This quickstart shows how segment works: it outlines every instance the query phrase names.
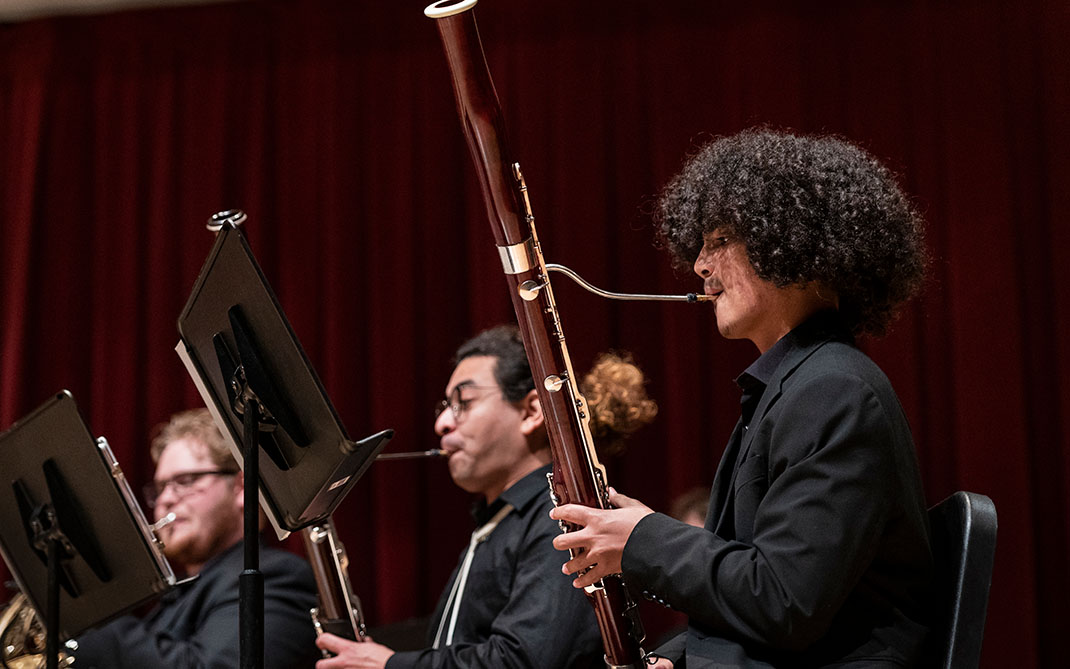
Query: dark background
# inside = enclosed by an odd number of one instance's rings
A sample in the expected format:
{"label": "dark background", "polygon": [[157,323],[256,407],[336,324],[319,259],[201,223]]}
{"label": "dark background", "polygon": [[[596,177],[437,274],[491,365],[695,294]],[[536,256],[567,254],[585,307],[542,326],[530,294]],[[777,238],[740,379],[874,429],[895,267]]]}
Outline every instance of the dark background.
{"label": "dark background", "polygon": [[[29,21],[0,27],[0,427],[5,428],[63,387],[72,390],[95,433],[106,436],[135,487],[152,477],[146,439],[152,426],[200,400],[175,353],[176,320],[213,241],[203,224],[215,210],[243,208],[253,248],[350,433],[359,437],[389,426],[398,431],[389,451],[432,449],[432,406],[441,398],[456,345],[481,328],[514,319],[458,122],[437,32],[417,0],[383,2],[267,1]],[[984,667],[1047,666],[1061,658],[1068,587],[1070,448],[1070,229],[1067,224],[1070,133],[1067,129],[1070,9],[1065,1],[669,2],[483,0],[476,10],[516,156],[523,165],[548,261],[567,264],[604,288],[642,292],[680,292],[699,288],[655,248],[647,211],[658,190],[703,138],[759,124],[846,135],[889,162],[924,213],[934,262],[926,294],[907,308],[886,339],[864,344],[897,387],[913,428],[930,504],[961,488],[990,495],[999,511],[1000,532],[985,640]],[[607,303],[560,280],[556,292],[577,370],[585,370],[599,350],[626,349],[647,372],[662,414],[609,469],[613,485],[663,511],[681,491],[708,483],[739,409],[733,378],[757,355],[750,343],[720,340],[708,307]],[[442,462],[379,463],[352,491],[336,518],[352,561],[350,573],[373,626],[428,614],[470,533],[467,496],[452,485]],[[652,632],[669,624],[654,612]]]}

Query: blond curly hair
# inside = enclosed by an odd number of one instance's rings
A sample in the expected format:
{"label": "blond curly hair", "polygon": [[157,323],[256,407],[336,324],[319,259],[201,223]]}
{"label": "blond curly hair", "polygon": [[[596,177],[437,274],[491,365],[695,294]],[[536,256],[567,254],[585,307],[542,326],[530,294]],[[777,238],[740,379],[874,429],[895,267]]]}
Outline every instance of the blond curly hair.
{"label": "blond curly hair", "polygon": [[153,430],[154,436],[150,445],[150,451],[153,462],[157,464],[164,449],[172,442],[182,439],[189,439],[202,444],[213,463],[221,469],[238,469],[237,465],[226,442],[215,424],[209,411],[205,408],[185,411],[172,415],[168,422],[157,425]]}
{"label": "blond curly hair", "polygon": [[587,401],[591,417],[590,426],[598,451],[602,455],[615,456],[624,452],[626,438],[653,420],[658,411],[657,403],[648,397],[645,387],[646,380],[643,373],[634,363],[629,354],[601,353],[581,383],[581,390]]}

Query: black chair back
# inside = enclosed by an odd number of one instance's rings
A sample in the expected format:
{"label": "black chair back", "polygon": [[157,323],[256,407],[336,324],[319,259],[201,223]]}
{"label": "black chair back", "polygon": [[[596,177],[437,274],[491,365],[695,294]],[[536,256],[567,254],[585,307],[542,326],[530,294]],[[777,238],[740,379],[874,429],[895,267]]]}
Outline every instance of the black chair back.
{"label": "black chair back", "polygon": [[926,653],[931,665],[947,669],[976,668],[979,664],[996,543],[997,521],[995,506],[989,497],[960,490],[929,509],[929,518],[935,569],[937,610]]}

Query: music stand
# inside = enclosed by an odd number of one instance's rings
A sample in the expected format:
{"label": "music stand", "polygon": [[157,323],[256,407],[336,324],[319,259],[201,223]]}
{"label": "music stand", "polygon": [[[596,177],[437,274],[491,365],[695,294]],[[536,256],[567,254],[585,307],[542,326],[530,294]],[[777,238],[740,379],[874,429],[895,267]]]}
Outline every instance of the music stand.
{"label": "music stand", "polygon": [[258,570],[258,540],[257,490],[266,513],[280,537],[328,518],[394,433],[387,429],[358,441],[351,441],[235,221],[245,217],[239,213],[225,220],[177,325],[181,338],[176,349],[245,475],[245,569],[240,578],[242,668],[261,667],[263,650],[263,579]]}
{"label": "music stand", "polygon": [[47,667],[58,667],[59,638],[67,639],[138,606],[175,586],[175,578],[152,528],[146,520],[105,439],[94,439],[80,414],[72,395],[63,390],[0,435],[0,471],[4,472],[5,485],[0,485],[0,551],[20,588],[36,610],[45,616]]}

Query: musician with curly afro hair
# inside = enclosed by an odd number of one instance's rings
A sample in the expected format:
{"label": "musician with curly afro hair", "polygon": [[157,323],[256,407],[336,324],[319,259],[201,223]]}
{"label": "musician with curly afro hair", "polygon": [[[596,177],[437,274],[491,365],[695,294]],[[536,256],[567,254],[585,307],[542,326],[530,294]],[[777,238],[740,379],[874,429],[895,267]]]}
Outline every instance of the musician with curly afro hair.
{"label": "musician with curly afro hair", "polygon": [[657,213],[662,239],[680,266],[690,268],[697,258],[707,235],[718,229],[741,242],[757,277],[780,287],[818,282],[838,294],[840,315],[855,333],[883,334],[897,307],[919,290],[927,265],[920,218],[888,169],[862,149],[836,137],[808,137],[754,129],[710,143],[700,150],[663,192]]}
{"label": "musician with curly afro hair", "polygon": [[839,137],[798,135],[761,128],[712,141],[696,152],[663,192],[656,215],[661,239],[676,260],[701,278],[721,336],[753,341],[761,355],[736,379],[742,394],[742,413],[715,474],[704,527],[696,527],[649,509],[638,500],[613,492],[609,510],[566,505],[553,510],[552,517],[584,527],[554,539],[555,547],[575,551],[564,567],[579,588],[619,571],[631,586],[689,616],[688,631],[656,650],[656,667],[911,667],[927,659],[928,603],[933,571],[925,502],[912,438],[903,410],[885,374],[854,343],[855,334],[884,334],[897,309],[921,287],[926,265],[921,219],[888,169],[867,152]]}

